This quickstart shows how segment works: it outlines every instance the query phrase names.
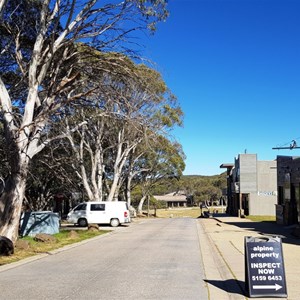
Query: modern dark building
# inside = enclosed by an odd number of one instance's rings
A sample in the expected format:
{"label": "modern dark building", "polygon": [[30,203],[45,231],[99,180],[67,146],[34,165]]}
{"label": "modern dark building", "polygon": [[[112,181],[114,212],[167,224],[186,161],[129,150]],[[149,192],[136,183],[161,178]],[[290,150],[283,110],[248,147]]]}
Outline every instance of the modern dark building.
{"label": "modern dark building", "polygon": [[300,156],[277,156],[277,175],[278,197],[278,202],[276,208],[276,217],[277,223],[287,225],[298,224],[300,220]]}
{"label": "modern dark building", "polygon": [[220,168],[227,168],[227,212],[232,215],[240,216],[247,215],[271,215],[275,216],[277,200],[277,177],[276,160],[272,161],[259,161],[256,154],[240,154],[235,159],[233,164],[222,164]]}

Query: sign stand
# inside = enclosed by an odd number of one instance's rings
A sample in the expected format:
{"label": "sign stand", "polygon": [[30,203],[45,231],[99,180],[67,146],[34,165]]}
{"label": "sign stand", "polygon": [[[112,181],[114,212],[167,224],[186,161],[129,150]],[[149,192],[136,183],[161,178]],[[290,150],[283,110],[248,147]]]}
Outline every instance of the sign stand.
{"label": "sign stand", "polygon": [[253,297],[287,297],[287,293],[286,282],[282,249],[281,238],[277,237],[245,237],[245,287],[250,298]]}

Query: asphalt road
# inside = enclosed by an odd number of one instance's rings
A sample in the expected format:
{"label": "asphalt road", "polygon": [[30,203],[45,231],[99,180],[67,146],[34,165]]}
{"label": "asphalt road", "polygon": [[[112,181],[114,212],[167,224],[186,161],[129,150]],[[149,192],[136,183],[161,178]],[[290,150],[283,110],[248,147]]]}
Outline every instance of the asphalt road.
{"label": "asphalt road", "polygon": [[0,270],[0,299],[105,299],[173,299],[208,299],[207,290],[205,286],[197,225],[197,220],[186,218],[179,219],[168,219],[146,220],[138,224],[133,224],[128,227],[119,228],[112,233],[92,240],[87,243],[20,265],[8,270]]}

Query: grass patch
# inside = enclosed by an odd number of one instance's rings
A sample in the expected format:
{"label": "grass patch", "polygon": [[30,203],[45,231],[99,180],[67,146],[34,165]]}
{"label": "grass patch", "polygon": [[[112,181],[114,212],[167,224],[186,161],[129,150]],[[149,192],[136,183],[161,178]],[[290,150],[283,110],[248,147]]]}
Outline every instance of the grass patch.
{"label": "grass patch", "polygon": [[43,242],[39,242],[35,241],[33,237],[27,236],[19,239],[22,240],[28,241],[29,245],[29,249],[21,249],[15,248],[14,254],[10,256],[0,256],[0,266],[21,260],[25,258],[33,256],[39,254],[46,253],[53,250],[61,248],[68,245],[72,244],[91,238],[101,235],[109,231],[99,231],[79,230],[75,230],[76,234],[75,235],[71,235],[69,230],[63,230],[58,233],[53,235],[56,239],[56,241],[47,243]]}
{"label": "grass patch", "polygon": [[174,208],[172,209],[157,209],[157,211],[156,213],[158,218],[180,218],[185,217],[198,218],[200,215],[200,209],[198,208]]}
{"label": "grass patch", "polygon": [[[198,218],[201,214],[201,211],[199,207],[189,207],[185,208],[177,208],[161,209],[157,209],[157,217],[162,218],[178,218],[185,217]],[[214,206],[209,208],[209,210],[205,208],[202,209],[202,212],[207,211],[211,212],[212,213],[215,211],[219,213],[225,212],[225,207],[222,207]],[[150,211],[151,214],[155,212],[151,211]]]}
{"label": "grass patch", "polygon": [[248,219],[255,222],[263,222],[265,221],[270,222],[275,222],[276,220],[276,216],[253,216],[249,215],[251,216],[244,216]]}

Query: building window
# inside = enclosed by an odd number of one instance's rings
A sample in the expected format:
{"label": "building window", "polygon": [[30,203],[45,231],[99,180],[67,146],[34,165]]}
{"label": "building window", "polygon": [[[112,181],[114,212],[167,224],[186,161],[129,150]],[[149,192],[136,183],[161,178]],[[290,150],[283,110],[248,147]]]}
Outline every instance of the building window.
{"label": "building window", "polygon": [[282,186],[278,186],[278,203],[279,205],[283,205],[284,201],[284,188]]}

